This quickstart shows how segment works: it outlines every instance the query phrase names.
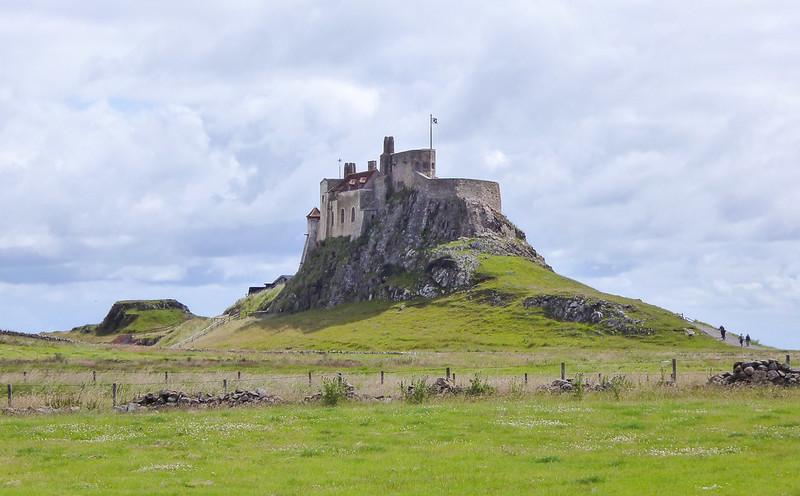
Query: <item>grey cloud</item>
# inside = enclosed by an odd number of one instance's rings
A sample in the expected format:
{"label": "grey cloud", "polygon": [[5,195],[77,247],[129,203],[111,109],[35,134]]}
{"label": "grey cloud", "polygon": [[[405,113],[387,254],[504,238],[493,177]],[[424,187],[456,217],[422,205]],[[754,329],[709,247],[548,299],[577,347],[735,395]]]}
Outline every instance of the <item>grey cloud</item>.
{"label": "grey cloud", "polygon": [[[200,313],[218,313],[248,285],[295,269],[302,242],[305,214],[316,202],[319,177],[336,175],[338,157],[363,163],[379,155],[382,135],[395,134],[399,148],[426,146],[428,112],[439,116],[435,136],[441,174],[500,180],[505,210],[560,272],[608,291],[642,297],[676,310],[748,327],[779,344],[800,344],[789,323],[798,317],[798,203],[800,115],[799,17],[792,3],[584,4],[509,2],[503,8],[481,3],[410,4],[394,9],[364,3],[144,2],[124,6],[98,2],[72,4],[38,1],[3,5],[0,20],[0,56],[9,69],[0,75],[0,273],[0,326],[34,329],[65,325],[63,295],[70,291],[75,318],[102,313],[110,296],[181,296]],[[44,289],[53,306],[46,316],[25,310]],[[503,156],[502,165],[486,159]]]}

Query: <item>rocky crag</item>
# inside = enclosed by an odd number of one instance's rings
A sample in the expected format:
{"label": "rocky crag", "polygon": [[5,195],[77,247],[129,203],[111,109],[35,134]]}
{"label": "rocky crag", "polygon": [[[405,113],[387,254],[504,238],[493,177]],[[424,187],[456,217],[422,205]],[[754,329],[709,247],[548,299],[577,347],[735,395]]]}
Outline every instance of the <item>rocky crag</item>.
{"label": "rocky crag", "polygon": [[480,254],[520,256],[548,268],[544,259],[526,241],[525,234],[499,212],[483,203],[456,197],[446,199],[430,197],[421,191],[405,189],[391,195],[384,210],[379,215],[380,221],[373,224],[359,237],[353,240],[343,237],[325,239],[307,258],[297,274],[267,308],[270,313],[295,312],[315,308],[328,308],[344,303],[377,299],[395,301],[420,297],[431,298],[469,287],[473,282]]}
{"label": "rocky crag", "polygon": [[636,310],[633,305],[625,305],[578,295],[574,296],[544,295],[525,299],[523,303],[525,308],[542,308],[547,317],[555,320],[599,325],[606,331],[613,334],[634,335],[648,335],[653,334],[654,330],[646,326],[642,320],[633,318],[629,315]]}

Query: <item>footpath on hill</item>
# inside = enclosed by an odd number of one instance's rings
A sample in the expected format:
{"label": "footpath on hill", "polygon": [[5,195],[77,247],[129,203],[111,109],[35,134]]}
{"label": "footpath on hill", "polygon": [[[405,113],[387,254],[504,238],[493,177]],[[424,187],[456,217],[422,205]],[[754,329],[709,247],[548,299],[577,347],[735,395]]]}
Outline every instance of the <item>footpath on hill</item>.
{"label": "footpath on hill", "polygon": [[[719,329],[712,327],[712,326],[696,321],[692,323],[705,334],[713,338],[720,339],[720,333]],[[725,343],[731,346],[740,347],[739,340],[740,335],[727,330]],[[745,345],[745,348],[762,350],[766,349],[764,346],[752,344],[749,347]]]}

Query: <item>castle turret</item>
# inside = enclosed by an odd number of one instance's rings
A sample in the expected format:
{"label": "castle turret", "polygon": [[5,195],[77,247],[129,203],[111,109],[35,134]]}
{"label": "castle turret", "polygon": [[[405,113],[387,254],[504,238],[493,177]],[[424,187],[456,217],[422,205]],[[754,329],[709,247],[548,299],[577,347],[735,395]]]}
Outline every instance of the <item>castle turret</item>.
{"label": "castle turret", "polygon": [[391,174],[391,155],[394,154],[394,140],[393,136],[388,136],[384,137],[383,148],[383,152],[380,156],[380,172],[383,174]]}
{"label": "castle turret", "polygon": [[306,239],[301,259],[300,266],[304,263],[306,258],[311,251],[317,246],[319,225],[321,214],[318,208],[314,207],[306,217],[307,219],[307,230]]}

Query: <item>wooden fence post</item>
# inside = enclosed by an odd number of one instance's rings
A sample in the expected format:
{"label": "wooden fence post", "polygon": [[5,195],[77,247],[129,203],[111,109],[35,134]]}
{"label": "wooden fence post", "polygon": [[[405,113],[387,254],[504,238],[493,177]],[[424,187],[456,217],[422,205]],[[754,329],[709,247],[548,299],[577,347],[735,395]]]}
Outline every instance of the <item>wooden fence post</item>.
{"label": "wooden fence post", "polygon": [[238,371],[237,374],[237,380],[241,381],[241,371]]}
{"label": "wooden fence post", "polygon": [[791,361],[790,356],[788,353],[786,356],[786,366],[790,366],[791,365]]}
{"label": "wooden fence post", "polygon": [[524,373],[524,384],[528,385],[528,373],[526,373],[528,372]]}
{"label": "wooden fence post", "polygon": [[456,376],[455,373],[452,373],[452,381],[454,384],[456,380]]}
{"label": "wooden fence post", "polygon": [[117,383],[113,383],[112,386],[112,406],[115,407],[117,406]]}
{"label": "wooden fence post", "polygon": [[383,385],[384,383],[384,373],[383,369],[380,373],[380,384]]}
{"label": "wooden fence post", "polygon": [[674,357],[672,360],[672,379],[673,383],[677,383],[677,361]]}
{"label": "wooden fence post", "polygon": [[27,383],[27,371],[23,371],[23,382],[26,383]]}
{"label": "wooden fence post", "polygon": [[561,380],[565,380],[566,378],[566,369],[565,362],[561,362]]}
{"label": "wooden fence post", "polygon": [[311,386],[312,384],[312,374],[310,370],[308,373],[308,385]]}
{"label": "wooden fence post", "polygon": [[12,393],[13,389],[12,384],[8,384],[7,387],[7,391],[8,407],[10,408],[12,405]]}
{"label": "wooden fence post", "polygon": [[341,372],[338,372],[337,375],[337,380],[339,385],[341,385],[343,382],[343,377]]}
{"label": "wooden fence post", "polygon": [[168,384],[168,371],[165,371],[164,374],[164,380],[165,384]]}
{"label": "wooden fence post", "polygon": [[95,385],[97,381],[96,376],[96,371],[94,369],[92,372],[93,382]]}
{"label": "wooden fence post", "polygon": [[227,394],[228,384],[227,379],[223,379],[223,386],[224,394]]}
{"label": "wooden fence post", "polygon": [[447,367],[446,370],[446,379],[449,380],[451,374],[450,367]]}

